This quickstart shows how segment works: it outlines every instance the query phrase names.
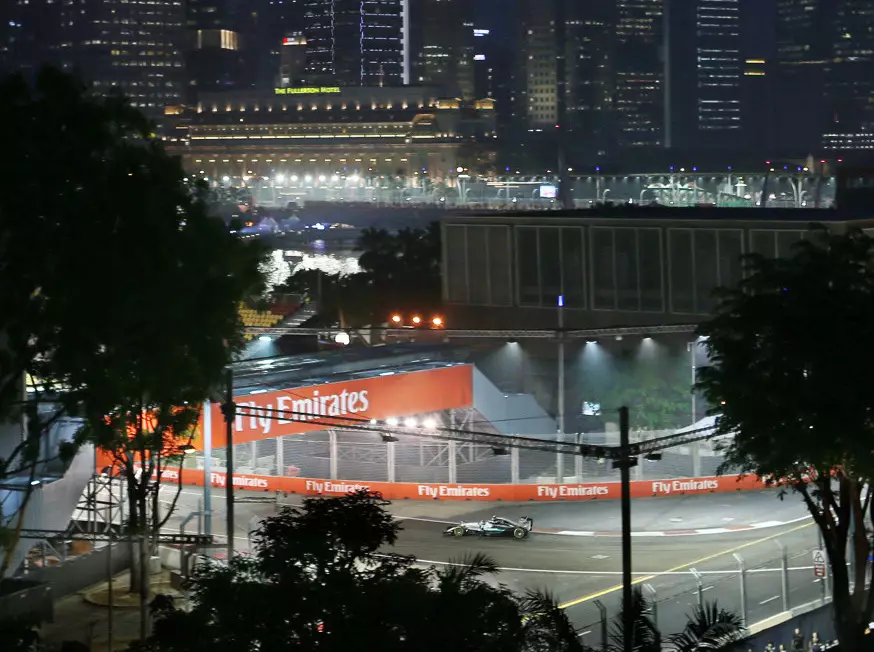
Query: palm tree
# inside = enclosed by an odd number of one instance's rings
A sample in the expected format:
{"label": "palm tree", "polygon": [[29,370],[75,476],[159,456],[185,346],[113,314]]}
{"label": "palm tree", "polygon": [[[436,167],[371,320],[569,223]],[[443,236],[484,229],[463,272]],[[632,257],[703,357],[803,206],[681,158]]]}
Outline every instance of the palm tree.
{"label": "palm tree", "polygon": [[725,650],[744,638],[747,633],[742,620],[736,613],[719,608],[716,601],[697,606],[691,615],[687,615],[687,624],[682,632],[671,635],[668,639],[670,645],[677,652],[695,652]]}
{"label": "palm tree", "polygon": [[[673,652],[717,652],[728,649],[748,635],[741,618],[733,612],[720,608],[716,602],[711,602],[695,608],[691,615],[687,615],[687,624],[682,632],[668,636],[666,640],[667,646]],[[663,645],[663,638],[651,616],[652,606],[649,600],[645,598],[639,588],[633,590],[631,607],[634,629],[632,633],[632,651],[637,652],[661,652]],[[608,647],[611,652],[624,652],[624,624],[623,615],[621,611],[610,630]]]}
{"label": "palm tree", "polygon": [[[630,607],[632,614],[633,629],[632,634],[632,652],[661,652],[662,646],[662,636],[651,617],[652,609],[649,601],[644,597],[640,588],[635,587],[632,594],[632,601]],[[610,652],[623,652],[625,637],[624,614],[625,604],[616,618],[609,634],[608,648]]]}

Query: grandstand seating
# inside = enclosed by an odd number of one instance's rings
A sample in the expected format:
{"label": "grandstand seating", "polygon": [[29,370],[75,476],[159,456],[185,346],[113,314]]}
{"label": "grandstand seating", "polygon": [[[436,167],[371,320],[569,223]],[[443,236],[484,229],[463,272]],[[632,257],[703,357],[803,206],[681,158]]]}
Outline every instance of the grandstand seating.
{"label": "grandstand seating", "polygon": [[[280,325],[285,319],[293,314],[300,306],[300,302],[281,301],[271,305],[266,311],[260,311],[244,304],[240,306],[239,313],[244,326],[249,327],[272,327]],[[247,342],[253,339],[253,335],[248,334],[244,336]]]}

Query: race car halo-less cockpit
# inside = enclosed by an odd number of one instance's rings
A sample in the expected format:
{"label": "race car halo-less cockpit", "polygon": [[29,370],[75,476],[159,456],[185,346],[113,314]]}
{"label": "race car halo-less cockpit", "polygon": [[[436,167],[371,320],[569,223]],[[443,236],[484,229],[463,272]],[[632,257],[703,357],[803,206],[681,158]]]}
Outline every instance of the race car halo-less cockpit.
{"label": "race car halo-less cockpit", "polygon": [[488,537],[511,537],[515,539],[525,539],[533,528],[534,522],[530,517],[523,517],[516,521],[494,515],[491,519],[475,522],[463,522],[449,527],[444,531],[444,535],[459,537],[474,535]]}

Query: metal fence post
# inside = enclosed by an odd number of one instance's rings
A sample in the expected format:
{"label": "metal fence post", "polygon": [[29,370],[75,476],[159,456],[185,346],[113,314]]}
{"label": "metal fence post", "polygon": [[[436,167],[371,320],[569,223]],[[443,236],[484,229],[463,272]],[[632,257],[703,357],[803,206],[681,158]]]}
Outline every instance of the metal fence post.
{"label": "metal fence post", "polygon": [[594,600],[593,603],[598,609],[600,614],[600,619],[599,623],[600,625],[601,647],[602,652],[607,652],[609,646],[608,637],[608,625],[607,610],[604,604],[598,600]]}
{"label": "metal fence post", "polygon": [[785,613],[790,610],[789,597],[789,589],[788,552],[786,547],[779,540],[775,540],[775,543],[779,549],[781,554],[781,581],[782,603],[782,609]]}
{"label": "metal fence post", "polygon": [[740,588],[741,616],[743,624],[746,627],[748,620],[748,611],[746,585],[746,572],[744,560],[738,553],[733,553],[733,555],[738,562],[740,575]]}
{"label": "metal fence post", "polygon": [[510,458],[511,480],[511,484],[520,484],[520,449],[514,447],[510,449]]}
{"label": "metal fence post", "polygon": [[453,484],[457,482],[457,442],[453,441],[449,441],[447,444],[448,462],[448,483]]}
{"label": "metal fence post", "polygon": [[276,460],[276,474],[279,476],[285,476],[284,451],[284,436],[276,437],[275,462]]}
{"label": "metal fence post", "polygon": [[697,584],[697,598],[698,606],[702,608],[704,603],[703,588],[703,575],[694,568],[689,568],[690,572],[692,573],[696,580]]}
{"label": "metal fence post", "polygon": [[642,586],[650,595],[650,600],[653,624],[658,628],[658,615],[657,592],[655,588],[650,584],[647,583]]}
{"label": "metal fence post", "polygon": [[387,450],[386,448],[387,476],[387,481],[391,483],[396,482],[396,442],[392,441],[386,442]]}
{"label": "metal fence post", "polygon": [[[564,483],[564,478],[565,474],[564,469],[564,453],[560,450],[556,452],[556,476],[555,480],[556,484],[560,484]],[[560,430],[556,437],[558,442],[564,442],[564,435]]]}
{"label": "metal fence post", "polygon": [[[828,600],[829,594],[829,583],[831,576],[830,568],[827,568],[826,573],[826,577],[820,579],[822,598],[824,603]],[[817,526],[818,542],[818,550],[825,550],[823,535],[821,530]]]}
{"label": "metal fence post", "polygon": [[336,430],[328,430],[329,438],[329,459],[330,477],[333,481],[339,478],[338,470],[338,440]]}
{"label": "metal fence post", "polygon": [[[575,482],[580,483],[583,481],[583,455],[573,455],[574,463],[574,474],[576,479]],[[582,443],[582,436],[580,433],[576,433],[575,437],[577,450],[579,450]]]}

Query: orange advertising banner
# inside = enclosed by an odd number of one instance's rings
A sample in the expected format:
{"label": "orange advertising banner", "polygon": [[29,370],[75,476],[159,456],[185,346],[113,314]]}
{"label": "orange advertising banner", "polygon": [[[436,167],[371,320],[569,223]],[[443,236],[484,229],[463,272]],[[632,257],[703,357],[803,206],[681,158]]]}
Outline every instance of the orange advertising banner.
{"label": "orange advertising banner", "polygon": [[[237,413],[234,425],[234,443],[244,443],[275,437],[349,426],[366,426],[370,420],[383,420],[473,406],[473,378],[470,364],[428,370],[394,374],[389,371],[380,376],[236,397]],[[227,442],[225,421],[219,405],[212,405],[212,448],[224,448]],[[194,445],[202,450],[203,442],[199,438]]]}
{"label": "orange advertising banner", "polygon": [[[310,496],[336,496],[359,490],[378,491],[388,500],[459,500],[521,502],[530,501],[556,501],[607,500],[620,498],[620,482],[574,484],[430,484],[351,481],[234,474],[233,483],[238,489],[260,491],[273,491]],[[752,475],[728,476],[641,481],[631,482],[631,498],[645,498],[755,490],[767,488],[762,480]],[[204,485],[203,471],[185,469],[181,471],[183,484]],[[211,485],[226,488],[226,473],[212,472]],[[179,470],[169,469],[163,472],[164,481],[177,481]]]}

